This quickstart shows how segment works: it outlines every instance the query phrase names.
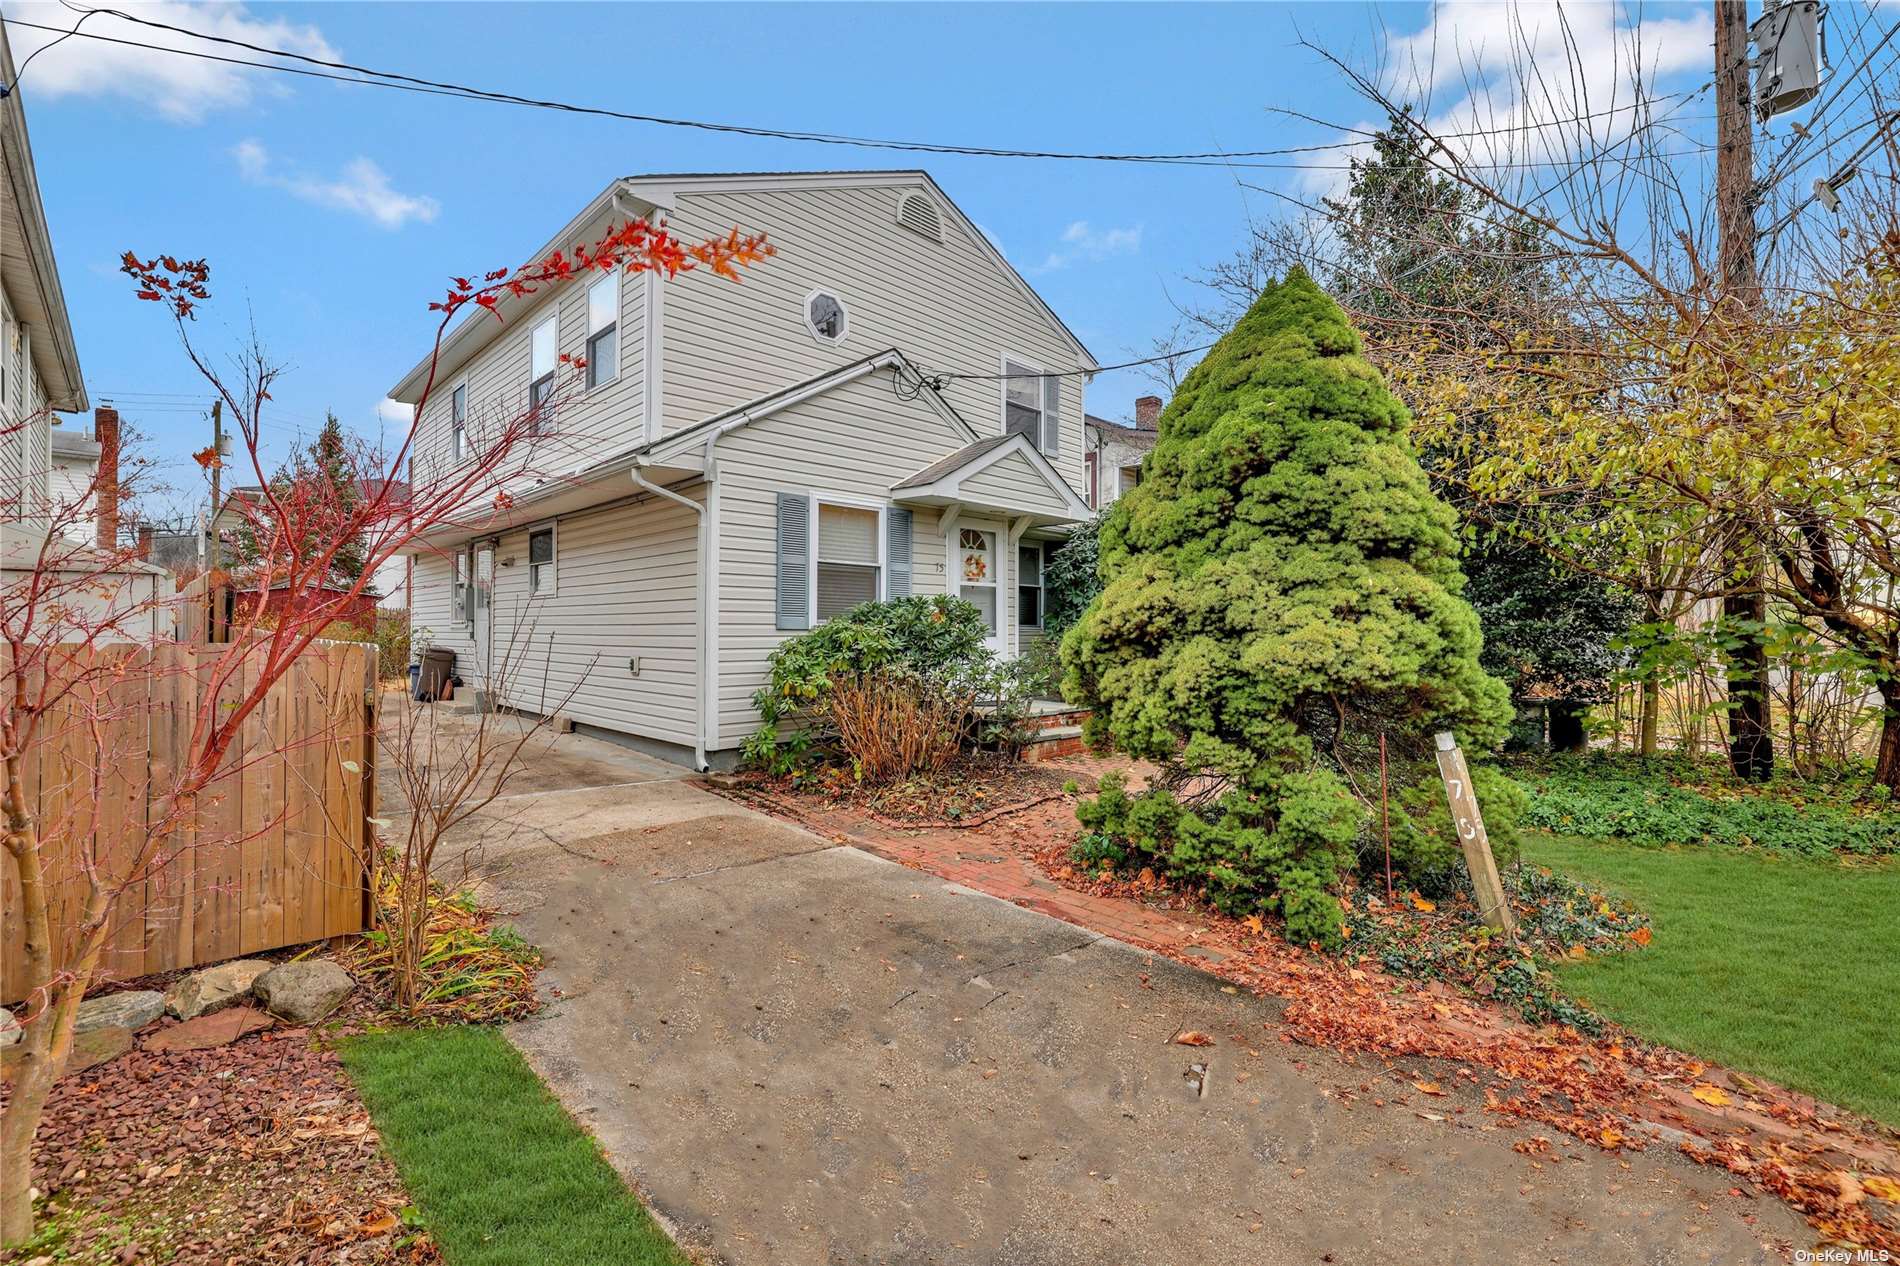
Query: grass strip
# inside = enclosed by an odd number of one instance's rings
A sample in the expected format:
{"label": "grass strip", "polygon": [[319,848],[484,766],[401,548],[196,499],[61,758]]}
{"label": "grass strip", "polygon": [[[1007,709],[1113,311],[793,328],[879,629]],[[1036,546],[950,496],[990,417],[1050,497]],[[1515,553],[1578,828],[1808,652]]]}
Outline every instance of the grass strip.
{"label": "grass strip", "polygon": [[515,1049],[494,1029],[462,1027],[423,1031],[391,1031],[348,1040],[341,1055],[448,1266],[606,1266],[684,1266],[688,1262],[602,1155],[595,1141],[573,1121]]}

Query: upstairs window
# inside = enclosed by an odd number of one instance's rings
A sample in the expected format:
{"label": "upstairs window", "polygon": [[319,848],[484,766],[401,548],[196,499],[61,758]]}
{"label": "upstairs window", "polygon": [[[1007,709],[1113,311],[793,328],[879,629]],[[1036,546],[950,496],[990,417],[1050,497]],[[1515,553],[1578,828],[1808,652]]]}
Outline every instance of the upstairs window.
{"label": "upstairs window", "polygon": [[807,296],[805,303],[805,318],[808,328],[815,338],[823,342],[840,343],[848,334],[848,315],[840,299],[825,290],[815,290]]}
{"label": "upstairs window", "polygon": [[815,615],[819,623],[839,615],[864,602],[875,602],[879,598],[882,566],[880,516],[877,510],[822,503],[817,507],[818,537],[816,558]]}
{"label": "upstairs window", "polygon": [[529,593],[538,596],[547,596],[555,593],[556,581],[556,533],[554,527],[550,526],[530,531],[528,542]]}
{"label": "upstairs window", "polygon": [[451,395],[451,460],[460,461],[466,453],[467,394],[466,383],[456,385]]}
{"label": "upstairs window", "polygon": [[531,412],[530,434],[545,434],[550,424],[541,407],[552,397],[557,356],[557,320],[551,314],[534,327],[531,336],[531,362],[529,392],[529,404]]}
{"label": "upstairs window", "polygon": [[1059,448],[1059,428],[1060,376],[1044,373],[1041,367],[1007,356],[1003,361],[1003,409],[1005,434],[1024,434],[1038,450],[1046,455],[1055,456]]}
{"label": "upstairs window", "polygon": [[615,380],[618,372],[618,353],[617,320],[620,306],[619,275],[617,270],[595,281],[588,289],[588,331],[586,348],[587,384],[590,389]]}

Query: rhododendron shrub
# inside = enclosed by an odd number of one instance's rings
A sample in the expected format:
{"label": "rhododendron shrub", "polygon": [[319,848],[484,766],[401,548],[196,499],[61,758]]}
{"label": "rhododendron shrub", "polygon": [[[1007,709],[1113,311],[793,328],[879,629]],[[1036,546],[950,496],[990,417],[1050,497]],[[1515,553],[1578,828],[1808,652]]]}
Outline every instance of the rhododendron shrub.
{"label": "rhododendron shrub", "polygon": [[[1237,914],[1279,913],[1294,940],[1332,944],[1341,935],[1340,882],[1361,848],[1377,849],[1381,735],[1392,759],[1394,839],[1415,874],[1442,872],[1457,853],[1441,803],[1430,796],[1432,733],[1448,729],[1478,752],[1503,742],[1512,712],[1506,688],[1479,668],[1480,626],[1461,593],[1455,514],[1432,494],[1407,439],[1408,415],[1361,353],[1360,339],[1337,305],[1301,270],[1267,290],[1185,381],[1159,420],[1160,434],[1139,485],[1114,503],[1100,531],[1102,590],[1064,640],[1065,696],[1093,709],[1090,736],[1161,767],[1149,790],[1133,795],[1114,783],[1077,810],[1088,831],[1203,888],[1218,907]],[[1493,813],[1493,835],[1510,839],[1509,802]]]}

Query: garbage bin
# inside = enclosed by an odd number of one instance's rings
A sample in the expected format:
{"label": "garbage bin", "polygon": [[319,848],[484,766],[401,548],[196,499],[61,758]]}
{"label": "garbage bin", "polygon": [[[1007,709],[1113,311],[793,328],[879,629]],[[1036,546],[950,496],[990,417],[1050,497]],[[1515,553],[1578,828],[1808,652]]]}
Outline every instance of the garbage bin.
{"label": "garbage bin", "polygon": [[453,674],[455,663],[455,652],[449,648],[432,646],[423,652],[419,688],[416,697],[421,700],[435,700],[441,698],[445,685]]}

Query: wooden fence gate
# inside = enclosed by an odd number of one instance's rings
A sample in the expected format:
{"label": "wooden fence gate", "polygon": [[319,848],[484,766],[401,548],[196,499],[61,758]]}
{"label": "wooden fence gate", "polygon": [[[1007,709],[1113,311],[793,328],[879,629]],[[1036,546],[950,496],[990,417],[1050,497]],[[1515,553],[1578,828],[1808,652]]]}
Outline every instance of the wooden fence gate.
{"label": "wooden fence gate", "polygon": [[[360,931],[366,927],[374,805],[376,651],[370,644],[314,643],[244,722],[220,774],[201,799],[195,829],[172,837],[158,854],[165,861],[120,893],[99,971],[101,978],[127,979]],[[68,962],[74,928],[85,906],[89,874],[124,875],[177,763],[187,754],[197,707],[208,689],[208,668],[233,647],[165,643],[101,648],[89,654],[124,659],[126,670],[86,685],[46,719],[45,737],[27,767],[28,795],[49,838],[45,856],[57,963]],[[0,1002],[18,1002],[26,993],[18,874],[10,857],[0,856]],[[249,657],[220,693],[220,705],[231,707],[257,679]]]}

